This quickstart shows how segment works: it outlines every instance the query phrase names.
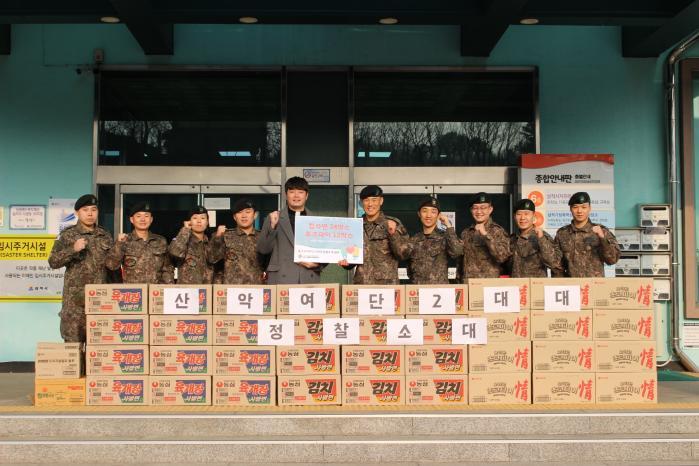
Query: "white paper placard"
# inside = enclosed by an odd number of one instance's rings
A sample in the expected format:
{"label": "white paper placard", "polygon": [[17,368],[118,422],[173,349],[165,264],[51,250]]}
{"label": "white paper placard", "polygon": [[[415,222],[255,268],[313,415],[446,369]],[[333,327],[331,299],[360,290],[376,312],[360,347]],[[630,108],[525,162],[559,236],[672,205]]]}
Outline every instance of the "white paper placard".
{"label": "white paper placard", "polygon": [[211,197],[205,197],[204,202],[204,207],[208,210],[231,210],[231,205],[230,198],[228,197],[215,198]]}
{"label": "white paper placard", "polygon": [[483,287],[484,307],[484,313],[520,312],[520,301],[519,288],[516,286],[508,286],[504,287]]}
{"label": "white paper placard", "polygon": [[338,345],[342,344],[351,345],[356,345],[360,344],[359,324],[359,318],[325,318],[323,321],[323,344],[334,344]]}
{"label": "white paper placard", "polygon": [[227,295],[226,314],[239,314],[262,315],[264,310],[263,295],[263,288],[226,288]]}
{"label": "white paper placard", "polygon": [[580,312],[580,286],[544,286],[544,310],[548,312]]}
{"label": "white paper placard", "polygon": [[181,314],[185,315],[190,314],[199,314],[199,290],[196,288],[166,288],[163,290],[164,300],[163,314]]}
{"label": "white paper placard", "polygon": [[419,306],[419,314],[456,314],[456,303],[455,305],[456,296],[454,288],[421,288],[418,290]]}
{"label": "white paper placard", "polygon": [[326,314],[325,292],[325,288],[289,288],[289,314]]}
{"label": "white paper placard", "polygon": [[424,319],[391,319],[387,321],[387,345],[423,345],[423,331]]}
{"label": "white paper placard", "polygon": [[260,319],[258,322],[258,345],[271,345],[292,346],[295,344],[294,337],[294,319]]}
{"label": "white paper placard", "polygon": [[452,344],[487,344],[487,318],[454,318],[452,321]]}
{"label": "white paper placard", "polygon": [[391,288],[370,289],[358,289],[358,315],[391,315],[395,314],[395,290]]}
{"label": "white paper placard", "polygon": [[209,227],[216,227],[217,225],[217,214],[216,216],[217,211],[215,210],[208,210],[208,217]]}

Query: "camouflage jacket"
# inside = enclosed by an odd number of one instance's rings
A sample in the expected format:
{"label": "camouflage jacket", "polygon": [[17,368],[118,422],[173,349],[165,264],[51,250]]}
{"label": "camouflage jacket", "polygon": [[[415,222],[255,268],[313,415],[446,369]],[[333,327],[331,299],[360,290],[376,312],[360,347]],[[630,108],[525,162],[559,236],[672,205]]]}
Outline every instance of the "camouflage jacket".
{"label": "camouflage jacket", "polygon": [[572,223],[559,229],[555,238],[555,243],[562,253],[561,267],[554,272],[554,276],[577,277],[604,277],[604,263],[610,265],[614,264],[620,259],[620,249],[615,237],[606,227],[599,225],[603,229],[604,239],[599,238],[592,230],[593,226],[598,225],[589,221],[581,228],[576,228]]}
{"label": "camouflage jacket", "polygon": [[411,250],[408,274],[412,283],[417,284],[448,284],[448,259],[458,257],[463,254],[463,245],[457,236],[453,227],[444,230],[434,229],[431,234],[426,235],[422,232],[416,234],[411,237]]}
{"label": "camouflage jacket", "polygon": [[[376,220],[370,222],[363,216],[364,221],[363,226],[363,264],[357,265],[354,277],[354,284],[399,284],[398,269],[399,260],[406,260],[410,256],[411,250],[410,239],[404,226],[397,218],[386,216],[381,212]],[[396,232],[390,236],[388,231],[387,220],[393,220],[397,225]]]}
{"label": "camouflage jacket", "polygon": [[178,284],[209,284],[213,283],[214,268],[213,264],[216,262],[213,258],[210,241],[205,234],[201,241],[192,233],[191,229],[183,227],[172,241],[168,247],[168,251],[177,269],[177,280]]}
{"label": "camouflage jacket", "polygon": [[548,233],[544,232],[542,238],[538,237],[535,230],[533,228],[527,235],[515,234],[511,235],[511,242],[510,244],[512,253],[511,262],[511,270],[510,274],[512,278],[541,277],[547,277],[547,268],[555,270],[560,268],[561,252],[556,246],[553,239]]}
{"label": "camouflage jacket", "polygon": [[262,284],[264,269],[261,256],[257,253],[256,246],[259,232],[255,230],[249,235],[238,227],[226,231],[222,237],[212,237],[212,244],[213,260],[217,262],[224,258],[224,269],[222,283],[227,284]]}
{"label": "camouflage jacket", "polygon": [[[107,283],[107,270],[105,266],[105,258],[113,243],[111,235],[104,229],[98,226],[93,230],[89,230],[78,224],[64,230],[57,239],[54,244],[48,260],[50,267],[56,269],[66,266],[63,287],[63,310],[75,310],[84,309],[84,285],[89,284],[96,284]],[[79,252],[73,251],[74,244],[80,237],[87,240],[86,248]]]}
{"label": "camouflage jacket", "polygon": [[489,219],[485,225],[487,236],[480,235],[475,229],[475,225],[464,229],[460,236],[463,243],[464,253],[462,264],[462,274],[463,282],[467,283],[468,278],[497,278],[503,274],[503,266],[511,256],[509,236],[501,226]]}
{"label": "camouflage jacket", "polygon": [[106,267],[111,270],[118,270],[121,266],[124,283],[170,284],[174,284],[174,269],[167,252],[167,241],[161,236],[149,232],[148,240],[143,240],[138,237],[135,230],[127,236],[126,242],[117,241],[107,255],[106,260]]}

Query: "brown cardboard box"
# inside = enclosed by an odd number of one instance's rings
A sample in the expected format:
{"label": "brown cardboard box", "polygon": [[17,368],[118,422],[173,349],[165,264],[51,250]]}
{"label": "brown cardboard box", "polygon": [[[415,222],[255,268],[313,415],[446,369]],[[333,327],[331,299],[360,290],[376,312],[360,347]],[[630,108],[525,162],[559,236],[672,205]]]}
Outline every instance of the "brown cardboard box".
{"label": "brown cardboard box", "polygon": [[279,406],[294,405],[316,406],[329,405],[340,405],[342,401],[341,379],[341,375],[294,375],[292,376],[277,376],[277,383],[278,389],[277,398]]}
{"label": "brown cardboard box", "polygon": [[579,312],[549,312],[541,310],[531,310],[531,336],[534,341],[540,340],[561,341],[588,340],[592,340],[593,327],[592,310],[582,310]]}
{"label": "brown cardboard box", "polygon": [[199,406],[204,406],[211,405],[212,381],[211,376],[150,376],[150,387],[151,405],[178,406],[188,405]]}
{"label": "brown cardboard box", "polygon": [[482,311],[472,311],[468,312],[468,317],[479,318],[486,318],[487,322],[488,342],[507,341],[530,341],[531,337],[530,324],[530,310],[523,310],[518,313],[486,313]]}
{"label": "brown cardboard box", "polygon": [[530,309],[530,278],[497,278],[493,279],[468,279],[469,311],[480,311],[484,310],[484,300],[483,287],[518,287],[520,292],[520,310],[526,310]]}
{"label": "brown cardboard box", "polygon": [[290,314],[289,307],[289,288],[324,288],[326,293],[326,314],[340,314],[340,284],[304,284],[302,285],[277,285],[277,315],[286,315]]}
{"label": "brown cardboard box", "polygon": [[71,406],[81,406],[85,405],[86,398],[85,391],[85,378],[57,379],[55,378],[47,379],[35,378],[34,405],[38,407]]}
{"label": "brown cardboard box", "polygon": [[549,404],[547,403],[564,404],[576,403],[591,404],[595,403],[595,382],[596,378],[594,373],[534,373],[532,376],[533,394],[533,404]]}
{"label": "brown cardboard box", "polygon": [[651,309],[653,306],[653,277],[638,277],[636,278],[597,278],[593,279],[592,288],[592,307],[602,309]]}
{"label": "brown cardboard box", "polygon": [[[423,319],[423,343],[426,345],[436,344],[437,345],[447,345],[451,344],[452,332],[452,319],[456,317],[467,317],[463,315],[458,316],[452,315],[409,315],[405,318],[412,319]],[[361,330],[361,322],[360,324],[360,332]]]}
{"label": "brown cardboard box", "polygon": [[213,406],[276,406],[276,376],[255,375],[227,376],[213,376]]}
{"label": "brown cardboard box", "polygon": [[263,316],[276,316],[277,296],[277,289],[276,285],[235,285],[227,284],[225,285],[213,285],[213,314],[227,314],[227,288],[242,288],[263,289]]}
{"label": "brown cardboard box", "polygon": [[339,345],[325,345],[321,346],[277,346],[277,375],[331,374],[340,374],[340,349]]}
{"label": "brown cardboard box", "polygon": [[296,345],[311,345],[315,344],[319,345],[323,345],[323,315],[294,315],[294,337]]}
{"label": "brown cardboard box", "polygon": [[595,309],[593,312],[593,336],[595,340],[632,340],[655,341],[656,337],[655,327],[656,323],[654,316],[654,309],[628,310],[617,309],[613,310]]}
{"label": "brown cardboard box", "polygon": [[183,375],[202,376],[213,374],[212,361],[212,348],[208,346],[186,346],[154,346],[150,348],[151,366],[151,375],[157,376],[168,375]]}
{"label": "brown cardboard box", "polygon": [[592,302],[591,298],[592,282],[593,278],[531,278],[531,310],[545,310],[545,286],[580,286],[580,310],[586,310],[592,309]]}
{"label": "brown cardboard box", "polygon": [[367,289],[374,289],[391,288],[395,290],[395,315],[405,315],[405,309],[404,300],[405,294],[405,285],[342,285],[342,316],[358,316],[358,291],[360,288]]}
{"label": "brown cardboard box", "polygon": [[76,379],[80,378],[81,372],[81,359],[80,343],[60,343],[38,342],[35,354],[35,377],[38,379]]}
{"label": "brown cardboard box", "polygon": [[199,315],[205,315],[212,314],[212,285],[203,284],[181,285],[174,285],[152,284],[149,287],[149,314],[165,314],[164,309],[164,289],[169,288],[199,288]]}
{"label": "brown cardboard box", "polygon": [[470,405],[503,404],[531,404],[531,373],[497,373],[469,374],[469,384],[468,388]]}
{"label": "brown cardboard box", "polygon": [[85,314],[148,314],[148,284],[89,284],[85,286]]}
{"label": "brown cardboard box", "polygon": [[404,356],[405,350],[403,346],[379,346],[375,347],[365,346],[342,346],[341,350],[342,358],[342,373],[349,375],[405,375]]}
{"label": "brown cardboard box", "polygon": [[258,320],[263,319],[272,319],[272,316],[254,316],[232,315],[214,315],[212,318],[212,333],[213,331],[212,341],[214,345],[233,345],[237,346],[244,345],[257,345],[258,329]]}
{"label": "brown cardboard box", "polygon": [[611,340],[601,340],[595,342],[596,363],[594,367],[596,372],[656,372],[656,345],[654,341],[633,341]]}
{"label": "brown cardboard box", "polygon": [[419,309],[419,297],[420,289],[441,288],[455,288],[455,306],[456,314],[465,314],[468,310],[468,285],[464,284],[458,284],[456,285],[406,285],[405,289],[406,299],[406,315],[415,315],[420,314]]}
{"label": "brown cardboard box", "polygon": [[150,320],[150,345],[190,345],[194,346],[211,345],[212,337],[212,316],[196,315],[187,316],[185,315],[153,315]]}
{"label": "brown cardboard box", "polygon": [[595,363],[595,346],[592,341],[535,341],[532,343],[533,363],[533,369],[534,373],[541,372],[568,372],[572,373],[585,372],[589,373],[594,371]]}
{"label": "brown cardboard box", "polygon": [[150,400],[149,382],[150,378],[147,374],[138,376],[88,376],[86,381],[87,393],[87,405],[136,405],[140,406],[149,404]]}
{"label": "brown cardboard box", "polygon": [[406,376],[406,400],[408,405],[464,405],[468,404],[468,375],[419,375],[419,376]]}
{"label": "brown cardboard box", "polygon": [[149,315],[139,315],[127,316],[123,315],[90,315],[86,317],[87,345],[143,345],[148,343],[149,331]]}
{"label": "brown cardboard box", "polygon": [[213,370],[212,374],[216,376],[272,376],[276,374],[276,348],[273,346],[213,346]]}
{"label": "brown cardboard box", "polygon": [[403,319],[403,316],[364,316],[358,317],[359,321],[360,339],[360,345],[387,345],[387,321],[395,319]]}
{"label": "brown cardboard box", "polygon": [[411,375],[422,375],[439,374],[458,375],[468,373],[468,359],[467,350],[465,345],[454,345],[446,346],[436,345],[434,346],[408,346],[405,351],[406,357],[406,374]]}
{"label": "brown cardboard box", "polygon": [[404,392],[405,376],[359,376],[347,375],[342,377],[343,393],[343,405],[365,405],[380,406],[405,405],[405,396]]}
{"label": "brown cardboard box", "polygon": [[643,373],[596,373],[596,403],[658,403],[658,393],[657,372]]}
{"label": "brown cardboard box", "polygon": [[112,375],[116,376],[125,375],[148,375],[150,368],[149,364],[150,360],[149,348],[148,345],[88,345],[86,351],[86,357],[87,375]]}
{"label": "brown cardboard box", "polygon": [[501,373],[531,372],[531,342],[495,342],[484,345],[469,345],[468,368],[468,373],[487,373],[494,372]]}

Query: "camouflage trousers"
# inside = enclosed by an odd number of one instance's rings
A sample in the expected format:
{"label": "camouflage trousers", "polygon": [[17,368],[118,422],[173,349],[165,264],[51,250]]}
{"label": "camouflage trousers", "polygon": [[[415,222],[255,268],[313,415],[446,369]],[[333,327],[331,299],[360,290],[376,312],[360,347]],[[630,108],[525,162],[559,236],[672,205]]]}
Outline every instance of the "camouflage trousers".
{"label": "camouflage trousers", "polygon": [[66,343],[71,342],[77,342],[86,343],[86,318],[84,309],[80,308],[76,309],[68,309],[64,308],[59,312],[60,322],[60,330],[61,336]]}

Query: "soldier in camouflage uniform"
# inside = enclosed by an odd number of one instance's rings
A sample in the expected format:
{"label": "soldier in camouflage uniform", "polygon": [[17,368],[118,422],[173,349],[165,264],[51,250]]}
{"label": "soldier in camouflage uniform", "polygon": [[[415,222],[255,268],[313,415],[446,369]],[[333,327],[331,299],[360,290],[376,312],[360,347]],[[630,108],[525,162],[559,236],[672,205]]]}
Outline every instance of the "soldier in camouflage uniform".
{"label": "soldier in camouflage uniform", "polygon": [[570,197],[569,204],[573,219],[570,224],[559,229],[556,234],[555,243],[561,251],[563,256],[560,268],[554,271],[554,276],[577,277],[604,277],[604,264],[613,265],[620,259],[620,249],[615,237],[607,228],[601,225],[592,223],[589,219],[591,209],[589,193],[579,192]]}
{"label": "soldier in camouflage uniform", "polygon": [[140,203],[133,206],[130,211],[130,221],[135,229],[129,234],[120,234],[117,241],[106,257],[106,265],[109,270],[117,270],[121,268],[124,283],[174,284],[174,269],[167,251],[167,242],[164,237],[151,233],[149,229],[153,221],[150,205],[146,203]]}
{"label": "soldier in camouflage uniform", "polygon": [[97,225],[98,214],[97,199],[94,195],[89,194],[80,197],[74,206],[79,223],[64,230],[57,239],[47,261],[53,270],[66,266],[63,288],[62,308],[59,313],[61,337],[67,342],[86,342],[85,293],[85,284],[104,284],[107,280],[107,270],[105,266],[105,257],[113,243],[111,235],[104,229]]}
{"label": "soldier in camouflage uniform", "polygon": [[561,253],[554,243],[553,238],[540,227],[535,226],[535,205],[530,199],[522,199],[516,203],[513,210],[515,222],[519,231],[511,235],[511,248],[512,252],[510,276],[514,278],[537,277],[547,277],[547,267],[553,270],[560,269]]}
{"label": "soldier in camouflage uniform", "polygon": [[[412,284],[448,284],[448,259],[460,257],[463,253],[463,245],[457,236],[446,215],[440,214],[440,206],[438,200],[433,197],[428,197],[419,204],[418,215],[422,224],[422,231],[411,237],[411,252],[408,273]],[[446,226],[445,230],[436,229],[438,219]]]}
{"label": "soldier in camouflage uniform", "polygon": [[[410,255],[412,249],[407,231],[399,219],[385,215],[381,210],[384,201],[382,188],[372,185],[364,188],[360,193],[360,197],[365,214],[363,216],[364,243],[363,254],[363,264],[357,265],[354,277],[353,284],[365,284],[390,285],[399,283],[398,270],[399,261],[407,259]],[[344,260],[338,264],[349,270],[355,267]]]}
{"label": "soldier in camouflage uniform", "polygon": [[205,233],[208,223],[208,210],[202,206],[197,206],[189,212],[189,220],[185,221],[177,236],[170,243],[168,251],[178,271],[177,284],[213,284],[214,262],[211,245]]}
{"label": "soldier in camouflage uniform", "polygon": [[503,267],[511,256],[509,236],[505,230],[490,218],[493,211],[492,202],[489,196],[482,192],[475,195],[470,204],[470,211],[476,224],[463,230],[461,234],[464,250],[461,273],[464,283],[467,283],[469,278],[497,278],[503,274]]}
{"label": "soldier in camouflage uniform", "polygon": [[259,233],[254,227],[254,223],[257,213],[254,204],[248,199],[240,199],[235,204],[232,210],[234,219],[236,223],[236,227],[227,231],[225,225],[220,225],[212,241],[213,258],[215,262],[224,259],[224,271],[222,283],[227,284],[262,284],[264,271],[261,255],[256,252],[256,245]]}

